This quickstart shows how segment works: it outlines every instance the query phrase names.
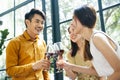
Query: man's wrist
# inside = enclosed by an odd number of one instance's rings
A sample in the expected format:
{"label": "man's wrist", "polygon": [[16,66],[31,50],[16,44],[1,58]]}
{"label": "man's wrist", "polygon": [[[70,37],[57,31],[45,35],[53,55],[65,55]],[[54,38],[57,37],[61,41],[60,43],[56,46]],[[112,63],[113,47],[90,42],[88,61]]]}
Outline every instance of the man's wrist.
{"label": "man's wrist", "polygon": [[38,69],[33,62],[32,67],[32,69],[35,71]]}

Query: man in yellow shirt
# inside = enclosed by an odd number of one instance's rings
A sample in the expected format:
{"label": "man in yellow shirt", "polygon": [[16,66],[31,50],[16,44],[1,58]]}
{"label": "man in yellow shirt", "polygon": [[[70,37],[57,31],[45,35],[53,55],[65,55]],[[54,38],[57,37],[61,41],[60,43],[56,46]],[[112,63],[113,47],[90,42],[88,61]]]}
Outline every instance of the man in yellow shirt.
{"label": "man in yellow shirt", "polygon": [[22,34],[19,36],[12,39],[9,43],[6,49],[6,71],[9,76],[12,77],[12,80],[50,80],[49,73],[44,69],[49,69],[50,63],[50,61],[46,59],[44,59],[45,57],[46,48],[46,44],[44,40],[43,39],[38,37],[39,33],[43,30],[44,26],[45,18],[45,14],[43,12],[36,9],[31,9],[31,11],[25,14],[25,21],[26,29],[23,34]]}

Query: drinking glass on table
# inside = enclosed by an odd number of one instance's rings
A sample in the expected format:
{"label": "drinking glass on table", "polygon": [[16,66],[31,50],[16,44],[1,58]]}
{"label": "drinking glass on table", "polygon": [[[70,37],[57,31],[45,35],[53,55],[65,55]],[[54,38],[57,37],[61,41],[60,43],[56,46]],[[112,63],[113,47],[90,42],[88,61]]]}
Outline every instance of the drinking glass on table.
{"label": "drinking glass on table", "polygon": [[[62,56],[64,52],[63,46],[62,42],[58,42],[54,43],[55,56],[56,54],[57,56],[57,60],[59,60],[63,59],[63,56]],[[57,73],[64,71],[58,66],[57,67],[58,70]],[[58,61],[58,63],[61,62],[63,61]]]}

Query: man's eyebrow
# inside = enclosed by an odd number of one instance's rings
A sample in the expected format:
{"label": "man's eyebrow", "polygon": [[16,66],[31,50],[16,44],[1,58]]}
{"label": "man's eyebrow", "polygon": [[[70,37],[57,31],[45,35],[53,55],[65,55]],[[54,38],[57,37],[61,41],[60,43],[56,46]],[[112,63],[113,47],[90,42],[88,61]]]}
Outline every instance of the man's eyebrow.
{"label": "man's eyebrow", "polygon": [[38,21],[40,21],[42,20],[36,19],[34,20]]}
{"label": "man's eyebrow", "polygon": [[36,19],[35,20],[40,22],[44,22],[44,20]]}

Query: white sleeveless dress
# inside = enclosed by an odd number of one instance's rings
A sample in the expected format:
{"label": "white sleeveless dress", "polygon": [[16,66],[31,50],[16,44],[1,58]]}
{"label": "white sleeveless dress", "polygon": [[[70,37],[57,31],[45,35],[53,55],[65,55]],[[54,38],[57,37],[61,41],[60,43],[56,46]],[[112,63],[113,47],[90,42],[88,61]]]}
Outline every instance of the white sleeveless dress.
{"label": "white sleeveless dress", "polygon": [[118,55],[120,59],[120,48],[119,44],[115,43],[108,35],[103,32],[98,32],[94,31],[91,37],[90,42],[90,50],[93,57],[93,58],[92,62],[94,67],[96,71],[100,77],[106,77],[110,75],[114,72],[114,70],[105,58],[101,52],[97,49],[93,43],[92,38],[94,34],[99,33],[103,34],[103,37],[105,35],[107,38],[106,38],[105,38],[107,42],[107,39],[108,38],[111,39],[116,45],[117,49],[116,50],[117,54],[115,55]]}

